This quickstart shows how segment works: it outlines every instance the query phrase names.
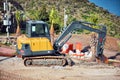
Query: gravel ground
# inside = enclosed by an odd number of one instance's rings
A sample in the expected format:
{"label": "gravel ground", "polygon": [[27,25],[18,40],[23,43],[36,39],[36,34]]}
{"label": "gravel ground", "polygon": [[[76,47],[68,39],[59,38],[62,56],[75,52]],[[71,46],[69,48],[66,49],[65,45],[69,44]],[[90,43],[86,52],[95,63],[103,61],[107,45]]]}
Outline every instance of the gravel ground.
{"label": "gravel ground", "polygon": [[23,60],[19,58],[15,57],[11,58],[4,57],[0,57],[0,80],[9,80],[7,79],[12,80],[100,80],[104,79],[109,80],[107,79],[112,80],[120,80],[120,68],[118,67],[111,66],[106,64],[100,64],[92,62],[91,63],[89,62],[80,62],[80,64],[75,65],[71,67],[69,66],[62,67],[60,66],[43,67],[25,67],[23,64]]}

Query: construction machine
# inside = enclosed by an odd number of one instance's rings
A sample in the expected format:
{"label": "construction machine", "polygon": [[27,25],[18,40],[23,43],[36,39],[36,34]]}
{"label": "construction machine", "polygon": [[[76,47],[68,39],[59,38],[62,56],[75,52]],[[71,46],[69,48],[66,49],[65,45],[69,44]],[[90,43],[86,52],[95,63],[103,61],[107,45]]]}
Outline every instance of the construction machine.
{"label": "construction machine", "polygon": [[33,21],[31,20],[26,22],[26,34],[22,35],[17,38],[17,53],[22,55],[22,57],[24,60],[24,65],[27,66],[39,65],[44,66],[58,65],[63,66],[67,64],[71,65],[72,61],[71,63],[70,57],[69,59],[66,55],[61,54],[61,50],[63,46],[70,38],[72,34],[73,30],[79,29],[83,29],[94,32],[98,33],[98,39],[96,51],[96,57],[98,57],[102,62],[103,60],[103,55],[104,45],[106,37],[106,31],[107,31],[105,26],[102,26],[102,29],[96,29],[89,26],[90,25],[96,25],[91,23],[79,21],[75,21],[70,24],[66,28],[62,33],[55,41],[53,45],[53,47],[51,43],[50,36],[50,35],[47,23],[46,23],[42,21]]}

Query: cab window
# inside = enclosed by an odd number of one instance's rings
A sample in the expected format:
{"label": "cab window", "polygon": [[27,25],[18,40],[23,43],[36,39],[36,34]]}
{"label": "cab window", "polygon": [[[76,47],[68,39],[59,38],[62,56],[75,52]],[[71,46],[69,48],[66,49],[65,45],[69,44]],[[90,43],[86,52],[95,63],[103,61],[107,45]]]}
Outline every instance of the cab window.
{"label": "cab window", "polygon": [[31,32],[32,37],[43,37],[49,35],[48,28],[47,30],[47,25],[43,24],[32,24],[31,30],[32,34]]}

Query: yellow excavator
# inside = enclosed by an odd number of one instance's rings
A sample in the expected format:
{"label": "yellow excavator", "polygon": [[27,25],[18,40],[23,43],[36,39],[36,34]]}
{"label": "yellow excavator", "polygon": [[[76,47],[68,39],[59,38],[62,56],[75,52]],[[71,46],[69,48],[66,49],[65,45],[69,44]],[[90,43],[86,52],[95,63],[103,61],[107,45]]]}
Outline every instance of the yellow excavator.
{"label": "yellow excavator", "polygon": [[24,65],[27,66],[39,65],[43,66],[47,66],[56,65],[63,66],[67,64],[72,65],[71,59],[66,56],[62,54],[61,53],[61,49],[66,42],[70,39],[72,31],[78,29],[84,29],[98,33],[98,39],[96,51],[96,57],[100,59],[101,61],[105,61],[102,59],[104,59],[103,52],[104,48],[104,44],[106,37],[106,31],[107,31],[105,26],[102,26],[102,29],[95,29],[89,26],[90,25],[96,25],[91,23],[79,21],[75,21],[70,24],[55,41],[52,47],[50,35],[47,23],[42,21],[33,21],[31,20],[26,22],[26,34],[22,35],[17,38],[17,53],[22,55],[22,57],[24,60]]}

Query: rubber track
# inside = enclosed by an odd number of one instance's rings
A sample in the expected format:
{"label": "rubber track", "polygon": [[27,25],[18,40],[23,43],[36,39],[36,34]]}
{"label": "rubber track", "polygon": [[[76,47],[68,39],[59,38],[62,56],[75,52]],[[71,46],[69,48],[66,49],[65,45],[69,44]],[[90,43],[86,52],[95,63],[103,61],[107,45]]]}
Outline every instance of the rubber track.
{"label": "rubber track", "polygon": [[[42,60],[42,59],[44,60],[44,59],[47,60],[48,59],[49,60],[49,59],[55,59],[57,61],[57,58],[58,60],[62,60],[62,59],[65,60],[65,65],[68,62],[66,61],[67,60],[66,57],[63,56],[39,56],[39,57],[27,57],[24,59],[24,64],[25,66],[34,66],[34,65],[27,65],[25,64],[26,59],[28,60],[33,60],[34,63],[34,60],[39,60],[40,59]],[[64,66],[64,65],[59,65],[59,66]],[[50,64],[47,65],[50,66]],[[42,66],[44,66],[44,64]],[[47,66],[46,64],[45,66]],[[55,66],[54,64],[53,66]],[[56,64],[57,65],[57,64]],[[36,66],[36,65],[35,65]],[[41,65],[40,65],[41,66]]]}
{"label": "rubber track", "polygon": [[37,57],[25,57],[29,59],[31,58],[34,59],[45,59],[43,58],[50,59],[62,59],[66,57],[63,56],[41,56]]}

